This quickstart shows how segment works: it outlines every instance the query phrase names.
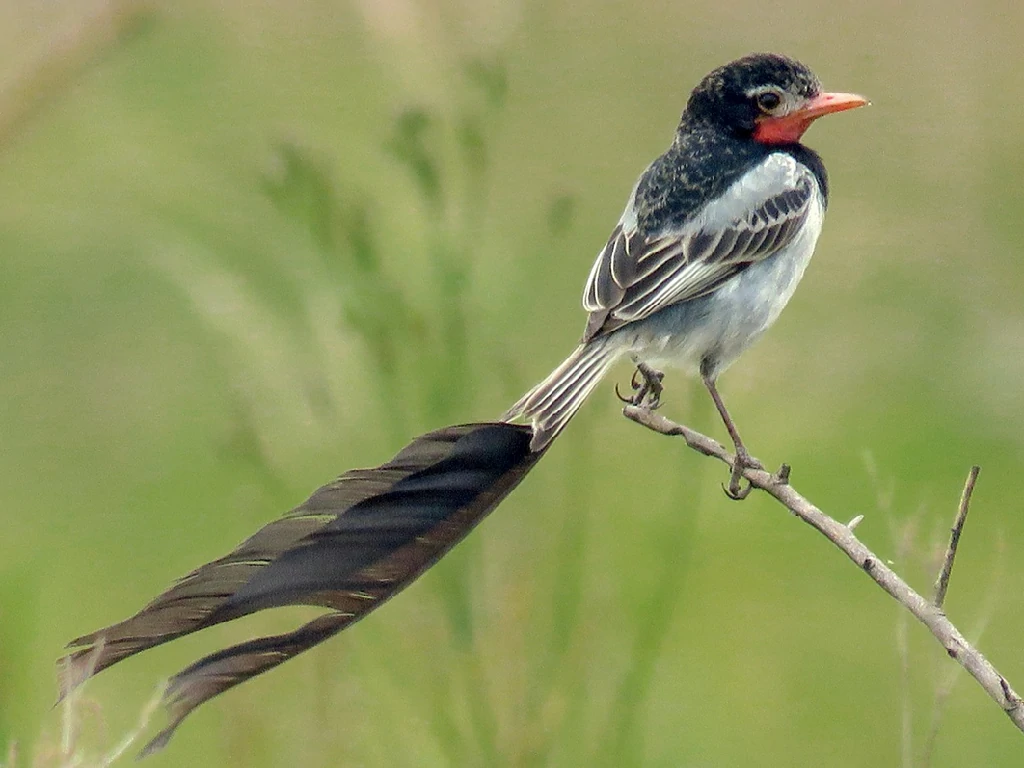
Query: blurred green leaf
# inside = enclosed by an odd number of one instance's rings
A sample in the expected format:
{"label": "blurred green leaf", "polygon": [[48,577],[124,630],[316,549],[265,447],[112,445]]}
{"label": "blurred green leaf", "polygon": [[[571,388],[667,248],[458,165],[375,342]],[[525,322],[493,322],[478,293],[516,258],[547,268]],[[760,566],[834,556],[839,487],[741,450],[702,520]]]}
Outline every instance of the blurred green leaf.
{"label": "blurred green leaf", "polygon": [[434,154],[428,145],[428,134],[434,121],[433,116],[423,107],[412,107],[403,111],[395,121],[392,136],[386,146],[391,153],[406,169],[411,175],[424,199],[433,207],[440,207],[442,199],[440,171]]}
{"label": "blurred green leaf", "polygon": [[336,251],[335,232],[335,219],[338,206],[334,194],[334,185],[324,162],[314,157],[312,152],[293,143],[281,141],[275,147],[275,167],[272,172],[264,174],[261,180],[265,192],[280,210],[294,218],[308,229],[317,247],[327,255]]}
{"label": "blurred green leaf", "polygon": [[561,194],[554,199],[549,206],[547,223],[550,234],[557,237],[565,236],[573,226],[577,204],[574,196],[567,194]]}
{"label": "blurred green leaf", "polygon": [[467,63],[464,68],[469,83],[483,93],[489,106],[492,110],[497,111],[504,107],[506,103],[509,89],[507,68],[503,60],[497,58],[489,59],[475,58]]}

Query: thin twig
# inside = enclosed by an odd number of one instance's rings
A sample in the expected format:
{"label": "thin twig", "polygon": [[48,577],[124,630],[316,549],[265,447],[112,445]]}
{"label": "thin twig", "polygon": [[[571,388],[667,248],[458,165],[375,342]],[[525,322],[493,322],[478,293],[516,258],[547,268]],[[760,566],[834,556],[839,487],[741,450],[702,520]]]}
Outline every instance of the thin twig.
{"label": "thin twig", "polygon": [[[944,713],[953,690],[960,679],[959,670],[953,666],[943,679],[935,687],[933,710],[929,730],[925,739],[920,764],[921,768],[930,768]],[[986,593],[986,598],[978,615],[977,623],[969,634],[974,644],[979,643],[998,608],[998,599],[1003,571],[1005,546],[1001,536],[997,541],[996,554],[992,568],[992,582]]]}
{"label": "thin twig", "polygon": [[970,502],[980,470],[980,466],[973,466],[969,471],[961,497],[956,517],[951,532],[949,544],[946,550],[941,569],[935,585],[934,605],[940,610],[943,606],[960,537],[968,514]]}
{"label": "thin twig", "polygon": [[[944,647],[948,655],[966,669],[1020,730],[1024,733],[1024,702],[1007,681],[983,655],[971,645],[938,607],[914,590],[856,537],[850,528],[827,515],[789,485],[788,472],[772,474],[762,469],[743,468],[742,476],[755,488],[765,491],[793,513],[825,536],[885,591],[900,603],[925,626]],[[626,417],[660,434],[683,437],[689,448],[732,466],[735,457],[715,440],[648,410],[628,405],[622,410]]]}

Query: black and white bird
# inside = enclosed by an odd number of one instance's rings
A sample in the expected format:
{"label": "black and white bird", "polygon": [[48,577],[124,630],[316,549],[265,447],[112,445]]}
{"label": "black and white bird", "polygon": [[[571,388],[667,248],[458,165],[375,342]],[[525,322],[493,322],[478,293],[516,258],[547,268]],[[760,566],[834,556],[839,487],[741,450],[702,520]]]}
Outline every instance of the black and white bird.
{"label": "black and white bird", "polygon": [[799,141],[816,118],[867,104],[865,98],[853,94],[824,92],[817,77],[798,61],[776,54],[753,54],[711,71],[692,92],[671,146],[640,175],[619,221],[592,268],[584,290],[583,306],[590,315],[580,344],[564,362],[505,413],[504,420],[526,417],[533,425],[532,450],[542,450],[565,426],[610,367],[625,355],[638,366],[633,402],[657,406],[662,366],[672,366],[700,376],[709,391],[735,445],[737,459],[729,491],[737,496],[740,470],[753,463],[716,388],[716,378],[773,324],[795,291],[815,248],[828,200],[828,179],[820,156]]}

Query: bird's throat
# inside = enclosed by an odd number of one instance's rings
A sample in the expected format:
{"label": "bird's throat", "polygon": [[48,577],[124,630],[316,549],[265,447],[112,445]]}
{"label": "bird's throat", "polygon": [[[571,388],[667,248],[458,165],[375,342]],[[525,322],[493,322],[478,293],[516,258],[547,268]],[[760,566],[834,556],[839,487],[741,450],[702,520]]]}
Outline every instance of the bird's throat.
{"label": "bird's throat", "polygon": [[753,134],[754,140],[767,145],[797,144],[812,122],[814,118],[809,119],[800,115],[792,115],[787,117],[764,119],[758,123]]}

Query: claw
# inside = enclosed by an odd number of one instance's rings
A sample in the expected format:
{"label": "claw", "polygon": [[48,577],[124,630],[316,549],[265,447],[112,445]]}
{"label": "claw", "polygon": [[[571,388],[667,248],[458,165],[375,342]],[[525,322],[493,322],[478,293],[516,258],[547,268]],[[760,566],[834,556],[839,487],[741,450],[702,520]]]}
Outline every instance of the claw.
{"label": "claw", "polygon": [[744,469],[750,468],[755,469],[764,469],[763,465],[744,451],[737,451],[733,461],[728,486],[723,485],[723,490],[728,497],[735,501],[740,501],[746,498],[754,488],[749,481],[746,486],[742,487],[743,473]]}
{"label": "claw", "polygon": [[639,362],[631,377],[630,384],[634,394],[628,398],[624,396],[617,385],[615,390],[618,397],[621,401],[637,407],[642,407],[652,411],[660,407],[660,396],[663,389],[661,382],[664,377],[662,372],[652,369],[644,363]]}
{"label": "claw", "polygon": [[745,487],[741,487],[738,481],[734,482],[731,478],[729,485],[720,484],[726,496],[733,501],[742,501],[749,495],[754,486],[748,483]]}

